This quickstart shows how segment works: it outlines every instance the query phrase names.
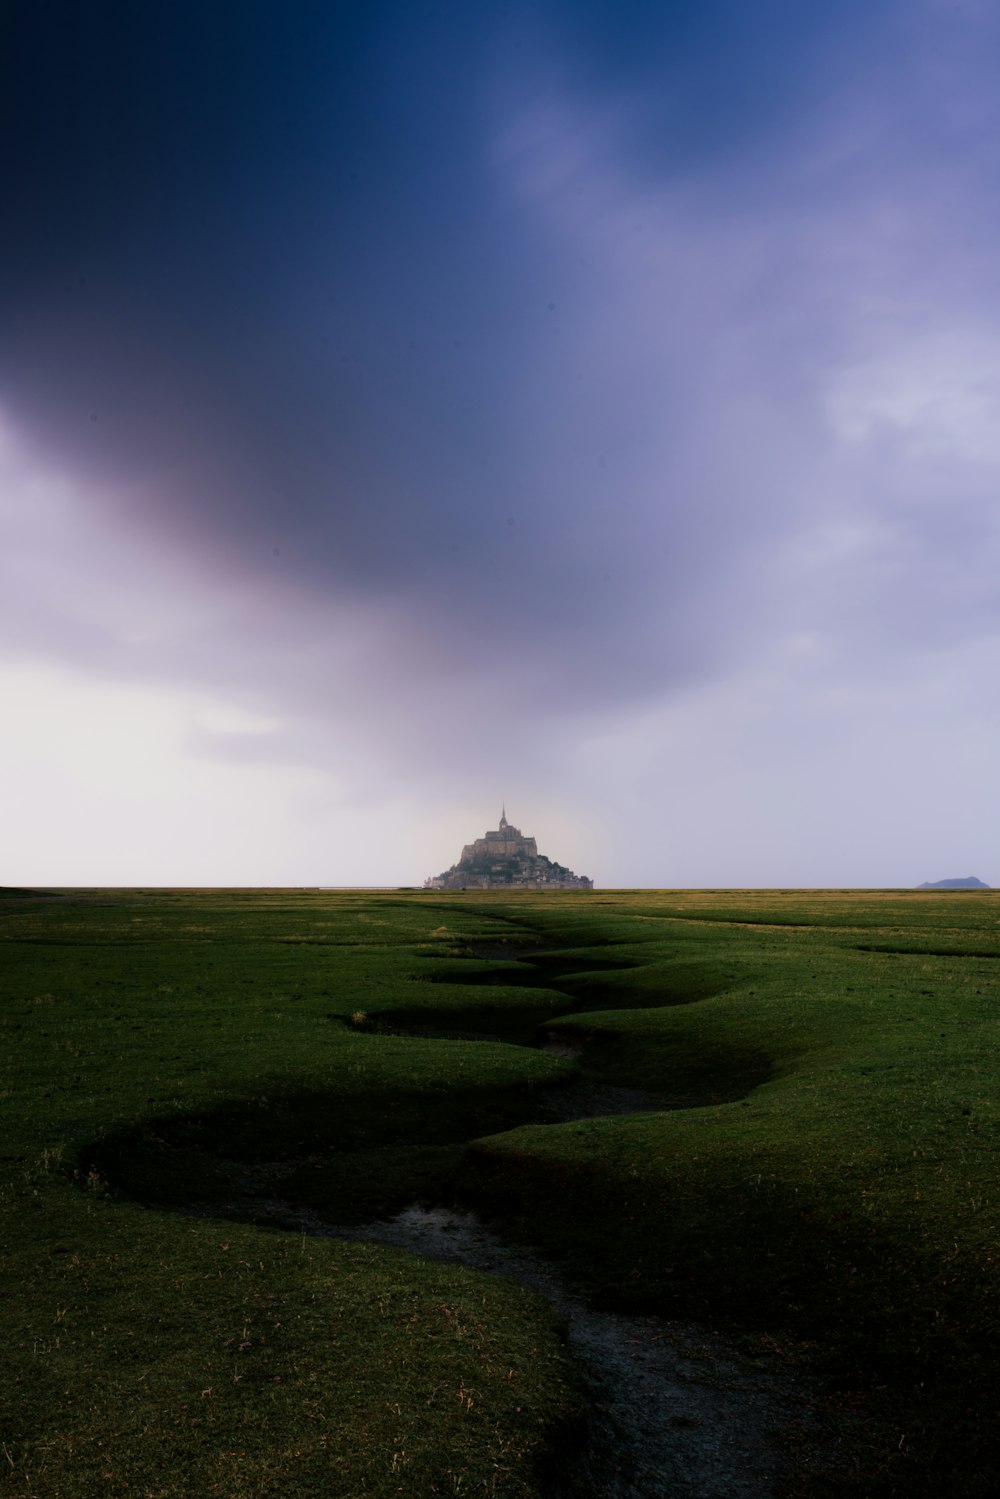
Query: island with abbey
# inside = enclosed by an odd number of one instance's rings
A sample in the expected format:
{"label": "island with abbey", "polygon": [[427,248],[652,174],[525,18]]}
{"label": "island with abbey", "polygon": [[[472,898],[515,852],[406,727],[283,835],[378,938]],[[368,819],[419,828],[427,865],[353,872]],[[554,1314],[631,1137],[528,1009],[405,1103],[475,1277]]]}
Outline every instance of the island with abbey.
{"label": "island with abbey", "polygon": [[569,869],[538,853],[535,837],[527,837],[507,821],[504,807],[498,827],[464,847],[459,861],[441,875],[429,877],[424,883],[424,888],[451,890],[500,888],[593,890],[593,881],[588,877],[575,875]]}

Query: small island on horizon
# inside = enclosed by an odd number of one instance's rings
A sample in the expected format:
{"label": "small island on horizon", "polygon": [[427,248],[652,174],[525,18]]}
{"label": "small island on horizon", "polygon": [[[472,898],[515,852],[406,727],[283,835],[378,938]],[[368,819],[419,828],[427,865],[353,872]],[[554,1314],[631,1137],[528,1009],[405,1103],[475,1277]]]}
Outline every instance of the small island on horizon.
{"label": "small island on horizon", "polygon": [[578,876],[564,866],[538,853],[535,838],[526,836],[507,821],[504,805],[498,827],[463,848],[459,861],[442,874],[425,879],[424,888],[450,890],[499,888],[592,890],[594,881],[585,876]]}
{"label": "small island on horizon", "polygon": [[976,877],[946,879],[935,882],[925,882],[916,888],[924,890],[987,890],[993,888]]}

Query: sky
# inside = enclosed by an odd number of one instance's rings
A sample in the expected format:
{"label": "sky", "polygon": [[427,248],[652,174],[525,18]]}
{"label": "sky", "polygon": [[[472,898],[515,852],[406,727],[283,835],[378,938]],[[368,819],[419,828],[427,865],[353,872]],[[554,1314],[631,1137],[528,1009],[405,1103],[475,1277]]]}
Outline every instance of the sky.
{"label": "sky", "polygon": [[506,813],[552,857],[605,886],[902,886],[971,874],[1000,886],[1000,97],[1000,12],[987,0],[696,0],[563,0],[472,6],[452,0],[235,0],[5,1],[0,7],[0,124],[5,202],[0,271],[0,884],[419,885]]}

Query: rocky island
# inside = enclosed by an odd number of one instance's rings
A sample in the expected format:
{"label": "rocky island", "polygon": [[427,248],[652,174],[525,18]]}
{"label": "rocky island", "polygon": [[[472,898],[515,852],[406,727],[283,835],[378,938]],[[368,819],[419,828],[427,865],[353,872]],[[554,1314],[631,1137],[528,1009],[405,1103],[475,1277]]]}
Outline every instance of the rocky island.
{"label": "rocky island", "polygon": [[493,888],[553,889],[593,890],[593,881],[585,876],[577,876],[565,867],[538,853],[535,837],[527,837],[507,821],[504,807],[498,828],[464,847],[459,861],[441,875],[430,877],[423,883],[425,888],[451,890]]}
{"label": "rocky island", "polygon": [[992,888],[976,877],[970,877],[946,879],[933,882],[925,882],[918,886],[919,889],[934,890],[962,889],[983,890]]}

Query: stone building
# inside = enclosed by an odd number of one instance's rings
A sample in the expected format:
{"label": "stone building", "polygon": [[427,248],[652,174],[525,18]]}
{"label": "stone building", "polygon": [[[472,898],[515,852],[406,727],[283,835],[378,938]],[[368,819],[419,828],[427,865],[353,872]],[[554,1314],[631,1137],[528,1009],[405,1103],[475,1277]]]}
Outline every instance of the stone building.
{"label": "stone building", "polygon": [[437,889],[515,888],[540,889],[593,889],[593,881],[585,876],[577,876],[565,867],[538,853],[535,837],[528,837],[507,821],[504,807],[498,828],[464,846],[460,860],[443,874],[426,880],[424,888]]}

